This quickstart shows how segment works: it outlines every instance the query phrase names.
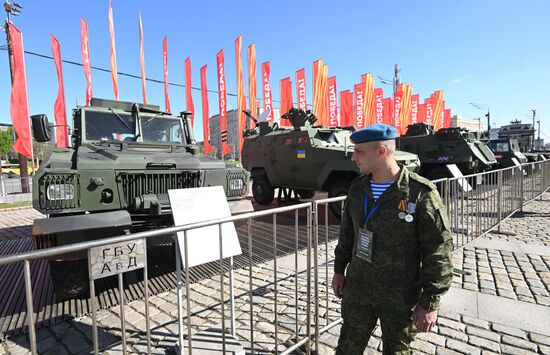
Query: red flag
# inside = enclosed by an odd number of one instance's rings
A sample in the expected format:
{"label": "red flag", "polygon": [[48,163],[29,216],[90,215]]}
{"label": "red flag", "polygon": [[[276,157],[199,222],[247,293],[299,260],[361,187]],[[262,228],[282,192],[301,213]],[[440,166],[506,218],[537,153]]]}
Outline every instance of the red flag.
{"label": "red flag", "polygon": [[414,124],[420,121],[418,121],[419,114],[418,116],[419,110],[419,94],[414,94],[416,95],[412,95],[411,104],[411,124]]}
{"label": "red flag", "polygon": [[348,90],[340,92],[340,126],[344,127],[353,125],[353,94]]}
{"label": "red flag", "polygon": [[[292,83],[289,77],[280,80],[280,92],[281,102],[280,111],[281,115],[288,112],[293,106],[292,89]],[[281,119],[280,124],[282,126],[291,126],[290,121],[283,119]]]}
{"label": "red flag", "polygon": [[163,51],[163,64],[164,80],[165,102],[165,111],[167,112],[171,112],[170,102],[169,100],[168,79],[168,65],[167,42],[167,38],[165,35],[162,43]]}
{"label": "red flag", "polygon": [[51,34],[52,49],[58,80],[58,92],[56,100],[55,99],[54,109],[56,140],[56,146],[59,148],[64,148],[68,146],[68,140],[66,110],[64,90],[60,44],[58,40]]}
{"label": "red flag", "polygon": [[231,150],[227,143],[227,100],[225,75],[224,62],[224,54],[222,49],[217,54],[218,91],[219,93],[220,128],[222,149],[222,157],[223,157],[231,152]]}
{"label": "red flag", "polygon": [[13,79],[11,96],[10,101],[10,114],[17,137],[13,147],[16,152],[32,159],[32,142],[28,103],[26,77],[26,73],[24,57],[23,41],[22,32],[10,22],[8,22],[12,46],[13,68]]}
{"label": "red flag", "polygon": [[433,125],[433,100],[430,96],[430,98],[425,99],[425,120],[424,122],[428,124]]}
{"label": "red flag", "polygon": [[384,98],[383,103],[383,123],[387,125],[392,125],[393,107],[393,102],[392,98]]}
{"label": "red flag", "polygon": [[426,123],[426,104],[420,104],[419,102],[418,106],[418,110],[417,123]]}
{"label": "red flag", "polygon": [[374,91],[374,99],[375,115],[375,119],[374,123],[380,123],[378,124],[384,123],[384,108],[383,99],[384,101],[383,94],[383,89],[381,88],[375,88]]}
{"label": "red flag", "polygon": [[444,112],[444,124],[443,128],[448,128],[450,127],[451,119],[451,109],[445,109]]}
{"label": "red flag", "polygon": [[355,84],[354,88],[355,90],[355,112],[354,125],[357,130],[361,129],[365,127],[364,110],[364,90],[365,86],[364,82],[359,84]]}
{"label": "red flag", "polygon": [[404,83],[399,85],[400,88],[397,90],[403,93],[401,101],[400,120],[400,124],[401,134],[406,134],[407,128],[410,123],[412,112],[411,107],[412,109],[412,91],[413,87],[409,84]]}
{"label": "red flag", "polygon": [[191,64],[190,57],[187,57],[185,61],[185,75],[186,97],[186,110],[192,112],[193,114],[190,116],[191,120],[191,125],[194,126],[194,106],[191,90],[192,90],[192,85]]}
{"label": "red flag", "polygon": [[249,105],[252,115],[257,116],[257,95],[256,72],[256,58],[255,45],[254,43],[248,46],[248,72],[249,94]]}
{"label": "red flag", "polygon": [[267,116],[267,121],[273,121],[273,114],[272,97],[272,93],[269,82],[270,80],[270,63],[265,61],[262,65],[262,75],[264,102],[264,111],[269,111],[269,114]]}
{"label": "red flag", "polygon": [[375,100],[374,93],[375,87],[374,79],[373,75],[369,73],[369,74],[362,75],[361,79],[364,86],[364,107],[363,105],[365,125],[369,125],[376,122],[375,107]]}
{"label": "red flag", "polygon": [[108,16],[110,35],[111,42],[110,51],[110,60],[112,80],[114,92],[114,96],[115,100],[119,99],[118,85],[117,66],[116,57],[115,38],[112,7],[111,0],[109,2],[109,12]]}
{"label": "red flag", "polygon": [[246,116],[243,111],[246,110],[246,101],[244,88],[242,64],[241,51],[242,53],[242,36],[239,36],[235,41],[236,66],[237,88],[237,108],[238,124],[239,146],[237,150],[240,151],[243,145],[244,141],[243,133],[246,128],[245,126]]}
{"label": "red flag", "polygon": [[139,29],[140,49],[140,55],[141,73],[142,89],[143,99],[143,103],[145,104],[147,103],[146,90],[146,81],[145,64],[144,55],[143,34],[141,15],[139,11]]}
{"label": "red flag", "polygon": [[399,134],[401,131],[401,115],[402,103],[403,91],[397,91],[394,95],[394,103],[393,112],[394,122],[394,126]]}
{"label": "red flag", "polygon": [[328,65],[324,64],[322,60],[318,60],[313,63],[314,87],[313,95],[314,93],[313,111],[318,119],[318,125],[328,125]]}
{"label": "red flag", "polygon": [[296,80],[298,107],[300,109],[307,111],[306,92],[305,70],[304,67],[296,72]]}
{"label": "red flag", "polygon": [[338,126],[339,124],[337,108],[337,96],[336,77],[334,76],[329,78],[328,79],[328,97],[329,115],[328,113],[329,118],[328,125],[331,126]]}
{"label": "red flag", "polygon": [[442,128],[442,118],[444,113],[443,110],[443,95],[444,97],[443,91],[439,90],[433,93],[432,96],[433,118],[434,131],[439,129]]}
{"label": "red flag", "polygon": [[87,24],[83,17],[81,17],[81,54],[84,71],[85,75],[86,83],[86,105],[90,105],[92,94],[91,72],[90,57],[88,39],[88,29]]}
{"label": "red flag", "polygon": [[201,83],[202,112],[203,118],[203,134],[204,154],[210,154],[212,150],[209,140],[209,112],[208,91],[207,86],[206,75],[207,65],[205,65],[200,69]]}

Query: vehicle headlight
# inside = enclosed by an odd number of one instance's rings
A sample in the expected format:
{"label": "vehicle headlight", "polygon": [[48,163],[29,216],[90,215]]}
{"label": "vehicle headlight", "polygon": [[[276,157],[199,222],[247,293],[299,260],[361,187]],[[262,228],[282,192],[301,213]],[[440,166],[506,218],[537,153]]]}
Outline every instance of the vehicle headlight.
{"label": "vehicle headlight", "polygon": [[242,190],[244,187],[244,183],[243,179],[239,178],[235,179],[230,179],[229,184],[229,189],[232,190]]}
{"label": "vehicle headlight", "polygon": [[75,195],[74,190],[74,186],[70,184],[53,184],[49,185],[46,193],[48,200],[73,200]]}

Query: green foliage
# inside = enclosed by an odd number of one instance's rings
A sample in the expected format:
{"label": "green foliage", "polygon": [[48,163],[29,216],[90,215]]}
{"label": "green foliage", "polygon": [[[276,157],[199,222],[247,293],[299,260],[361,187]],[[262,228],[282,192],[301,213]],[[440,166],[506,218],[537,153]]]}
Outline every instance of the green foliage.
{"label": "green foliage", "polygon": [[7,159],[8,153],[11,149],[12,151],[13,141],[13,132],[12,128],[9,128],[5,131],[0,131],[0,157],[3,157],[6,161]]}

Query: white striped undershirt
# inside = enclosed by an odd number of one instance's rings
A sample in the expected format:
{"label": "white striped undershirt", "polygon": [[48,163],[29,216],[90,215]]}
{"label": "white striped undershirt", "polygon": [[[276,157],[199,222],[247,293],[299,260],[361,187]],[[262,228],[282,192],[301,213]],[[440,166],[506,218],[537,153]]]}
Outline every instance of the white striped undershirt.
{"label": "white striped undershirt", "polygon": [[393,184],[393,180],[392,182],[384,183],[376,183],[371,181],[371,190],[373,197],[375,201],[379,198],[386,189]]}

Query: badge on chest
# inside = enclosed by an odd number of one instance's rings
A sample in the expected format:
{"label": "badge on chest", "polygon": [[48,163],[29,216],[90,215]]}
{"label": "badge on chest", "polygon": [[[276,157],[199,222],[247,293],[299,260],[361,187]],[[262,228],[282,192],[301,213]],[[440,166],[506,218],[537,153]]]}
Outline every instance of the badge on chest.
{"label": "badge on chest", "polygon": [[373,238],[374,234],[370,231],[365,228],[359,228],[359,241],[357,249],[357,257],[363,260],[368,262],[372,262]]}

